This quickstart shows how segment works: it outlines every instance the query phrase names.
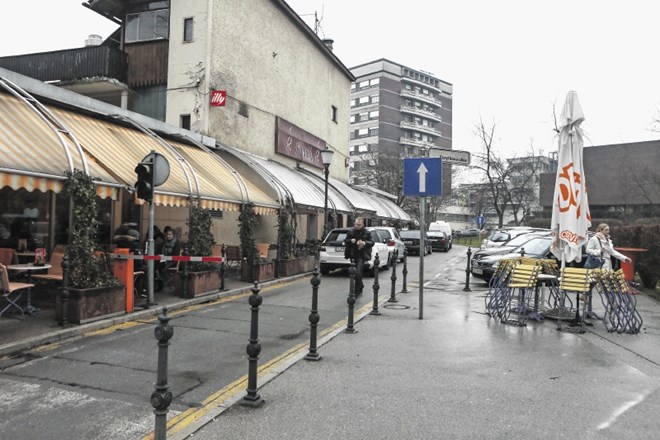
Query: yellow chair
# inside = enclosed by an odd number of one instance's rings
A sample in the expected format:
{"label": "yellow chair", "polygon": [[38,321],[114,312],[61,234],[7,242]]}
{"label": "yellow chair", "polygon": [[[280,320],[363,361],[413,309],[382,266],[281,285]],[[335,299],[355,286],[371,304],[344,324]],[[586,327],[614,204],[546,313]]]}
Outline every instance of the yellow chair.
{"label": "yellow chair", "polygon": [[[513,268],[508,284],[506,306],[502,318],[502,323],[515,324],[521,326],[525,326],[530,313],[529,300],[536,290],[538,275],[540,271],[540,266],[528,264],[516,264]],[[518,319],[511,319],[511,313],[515,311],[518,315]]]}
{"label": "yellow chair", "polygon": [[[593,271],[589,269],[579,268],[565,267],[561,269],[560,290],[565,297],[568,293],[576,293],[576,306],[575,317],[571,322],[571,326],[577,326],[578,322],[580,325],[580,332],[584,333],[584,320],[588,298],[591,292],[591,283]],[[581,298],[582,300],[583,312],[581,316],[579,312]],[[561,322],[561,318],[558,321],[558,329],[562,331]]]}

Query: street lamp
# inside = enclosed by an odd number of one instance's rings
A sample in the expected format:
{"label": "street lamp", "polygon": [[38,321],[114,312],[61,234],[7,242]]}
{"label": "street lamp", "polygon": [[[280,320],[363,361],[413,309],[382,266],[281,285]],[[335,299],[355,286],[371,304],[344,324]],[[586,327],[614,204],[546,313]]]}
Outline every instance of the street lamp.
{"label": "street lamp", "polygon": [[327,214],[328,206],[328,188],[329,170],[329,166],[331,162],[334,151],[327,148],[321,151],[321,155],[324,166],[325,185],[324,186],[324,224],[323,235],[322,239],[326,239],[325,238],[328,232],[328,212]]}

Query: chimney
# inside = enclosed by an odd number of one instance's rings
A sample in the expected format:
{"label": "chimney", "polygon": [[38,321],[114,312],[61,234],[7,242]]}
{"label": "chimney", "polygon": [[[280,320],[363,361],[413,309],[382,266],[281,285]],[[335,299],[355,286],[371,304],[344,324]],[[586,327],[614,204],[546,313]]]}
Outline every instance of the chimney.
{"label": "chimney", "polygon": [[85,47],[98,46],[102,44],[102,37],[99,35],[95,34],[91,34],[85,41]]}
{"label": "chimney", "polygon": [[334,40],[332,39],[323,39],[322,41],[325,46],[331,51],[333,51],[333,46]]}

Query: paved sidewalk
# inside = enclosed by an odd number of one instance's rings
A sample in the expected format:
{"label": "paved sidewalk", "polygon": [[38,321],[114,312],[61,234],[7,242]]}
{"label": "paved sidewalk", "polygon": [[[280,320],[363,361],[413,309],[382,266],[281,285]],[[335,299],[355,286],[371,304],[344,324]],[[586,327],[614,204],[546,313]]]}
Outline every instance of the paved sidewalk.
{"label": "paved sidewalk", "polygon": [[367,316],[356,324],[357,334],[340,333],[318,349],[323,358],[320,362],[299,361],[267,384],[260,383],[259,393],[266,403],[257,409],[234,405],[205,425],[201,420],[191,438],[200,439],[406,439],[549,439],[570,438],[593,439],[656,439],[660,424],[657,416],[660,404],[660,303],[640,295],[638,304],[646,324],[639,335],[609,334],[599,321],[583,335],[557,331],[555,321],[530,322],[527,327],[514,327],[496,322],[483,313],[483,287],[470,293],[425,291],[424,320],[418,320],[417,293],[401,295],[397,308],[381,308],[383,316]]}

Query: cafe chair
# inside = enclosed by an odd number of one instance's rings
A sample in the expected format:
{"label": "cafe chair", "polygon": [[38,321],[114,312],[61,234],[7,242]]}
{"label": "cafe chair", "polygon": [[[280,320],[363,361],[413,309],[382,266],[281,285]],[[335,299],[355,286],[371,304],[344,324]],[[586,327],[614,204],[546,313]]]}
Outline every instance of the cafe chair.
{"label": "cafe chair", "polygon": [[[501,321],[503,323],[521,326],[526,326],[530,311],[530,299],[535,295],[537,284],[537,280],[540,270],[540,265],[522,264],[516,264],[513,269],[508,284],[506,303]],[[512,317],[513,312],[517,312],[517,318]]]}
{"label": "cafe chair", "polygon": [[[591,290],[592,270],[580,268],[565,267],[561,269],[561,275],[559,288],[563,298],[569,297],[569,293],[574,293],[576,297],[575,316],[571,322],[571,326],[575,326],[580,325],[579,333],[585,333],[584,325],[585,326],[584,320]],[[580,306],[580,300],[582,300],[583,312],[581,316],[579,312]],[[563,330],[561,323],[561,319],[558,319],[558,330]]]}
{"label": "cafe chair", "polygon": [[2,296],[8,303],[0,312],[0,317],[7,311],[12,308],[17,309],[22,314],[20,319],[24,319],[24,310],[18,303],[18,301],[24,292],[28,292],[35,285],[31,284],[18,282],[10,282],[6,265],[0,264],[0,277],[2,292]]}
{"label": "cafe chair", "polygon": [[19,263],[17,258],[15,249],[11,248],[0,248],[0,264],[7,266]]}

